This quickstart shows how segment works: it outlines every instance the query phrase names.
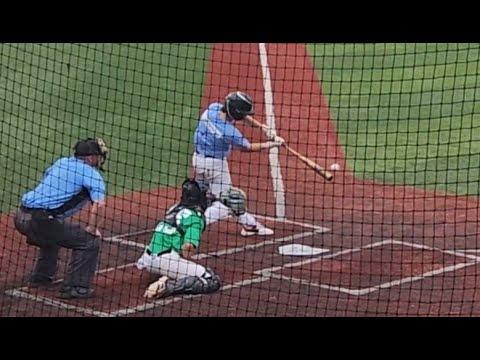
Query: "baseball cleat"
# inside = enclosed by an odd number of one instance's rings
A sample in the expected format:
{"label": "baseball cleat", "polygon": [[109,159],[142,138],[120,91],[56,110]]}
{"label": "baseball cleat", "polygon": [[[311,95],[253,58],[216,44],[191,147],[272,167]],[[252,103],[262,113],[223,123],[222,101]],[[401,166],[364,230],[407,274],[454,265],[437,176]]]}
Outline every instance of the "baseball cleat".
{"label": "baseball cleat", "polygon": [[259,236],[266,236],[273,235],[274,231],[273,230],[266,227],[260,227],[256,227],[251,229],[246,229],[244,226],[241,231],[241,236],[245,237],[258,235]]}

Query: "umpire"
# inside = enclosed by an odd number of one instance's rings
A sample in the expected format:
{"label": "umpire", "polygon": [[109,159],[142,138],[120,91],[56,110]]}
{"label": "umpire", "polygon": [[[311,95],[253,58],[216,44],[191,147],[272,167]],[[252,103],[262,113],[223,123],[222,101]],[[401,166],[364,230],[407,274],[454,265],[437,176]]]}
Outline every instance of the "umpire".
{"label": "umpire", "polygon": [[[28,281],[31,287],[47,287],[51,285],[57,269],[58,253],[61,246],[73,250],[65,279],[61,288],[59,297],[67,299],[92,297],[94,292],[91,288],[91,283],[97,266],[101,234],[99,230],[104,213],[105,206],[106,188],[104,180],[99,171],[106,160],[108,150],[103,140],[99,139],[88,138],[77,142],[74,148],[74,156],[61,158],[47,169],[41,182],[32,190],[24,194],[14,220],[16,229],[27,238],[27,243],[39,247],[39,255],[33,271]],[[71,221],[70,217],[81,209],[88,202],[92,203],[87,226],[85,227]]]}

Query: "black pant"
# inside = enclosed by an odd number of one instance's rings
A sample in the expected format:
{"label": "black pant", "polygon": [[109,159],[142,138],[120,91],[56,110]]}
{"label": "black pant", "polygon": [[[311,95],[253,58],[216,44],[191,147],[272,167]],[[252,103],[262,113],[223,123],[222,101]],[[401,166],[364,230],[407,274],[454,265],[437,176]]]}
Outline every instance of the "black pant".
{"label": "black pant", "polygon": [[20,208],[15,215],[14,221],[16,229],[21,233],[27,237],[27,243],[36,246],[40,248],[39,256],[32,274],[33,278],[53,278],[57,269],[58,252],[61,247],[72,249],[72,255],[64,282],[64,286],[79,286],[89,288],[97,266],[99,250],[99,239],[86,231],[83,227],[78,224],[74,224],[64,220],[60,220],[48,214],[45,210]]}

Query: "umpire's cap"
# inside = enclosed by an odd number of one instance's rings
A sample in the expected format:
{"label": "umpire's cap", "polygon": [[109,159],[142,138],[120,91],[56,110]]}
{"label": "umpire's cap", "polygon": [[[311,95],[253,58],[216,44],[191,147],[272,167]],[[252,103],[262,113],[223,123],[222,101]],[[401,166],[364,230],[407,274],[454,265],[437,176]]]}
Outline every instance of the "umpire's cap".
{"label": "umpire's cap", "polygon": [[106,147],[105,143],[102,139],[98,138],[87,138],[86,140],[82,140],[78,141],[74,147],[74,155],[77,156],[100,155],[105,155],[108,151]]}
{"label": "umpire's cap", "polygon": [[235,120],[240,120],[244,118],[248,115],[254,115],[253,102],[249,95],[245,93],[240,91],[236,91],[228,94],[225,99],[225,103],[224,108],[226,112],[229,116]]}
{"label": "umpire's cap", "polygon": [[103,159],[100,165],[100,169],[105,161],[108,153],[108,149],[103,139],[99,138],[86,138],[88,139],[78,141],[74,147],[74,157],[80,157],[92,155],[101,155]]}

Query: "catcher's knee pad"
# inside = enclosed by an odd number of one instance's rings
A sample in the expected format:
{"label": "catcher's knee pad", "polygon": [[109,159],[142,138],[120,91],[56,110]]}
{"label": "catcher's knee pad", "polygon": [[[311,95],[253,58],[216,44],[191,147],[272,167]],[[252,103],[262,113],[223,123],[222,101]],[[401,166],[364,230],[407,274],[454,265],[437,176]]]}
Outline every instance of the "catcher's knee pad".
{"label": "catcher's knee pad", "polygon": [[221,286],[221,281],[219,275],[215,273],[211,268],[206,267],[206,271],[204,275],[201,277],[206,281],[208,286],[207,287],[208,292],[214,292],[218,290]]}
{"label": "catcher's knee pad", "polygon": [[218,290],[221,285],[220,278],[212,269],[207,268],[205,273],[201,277],[195,276],[190,276],[179,279],[171,283],[167,283],[167,291],[168,295],[183,294],[205,294],[212,293]]}

